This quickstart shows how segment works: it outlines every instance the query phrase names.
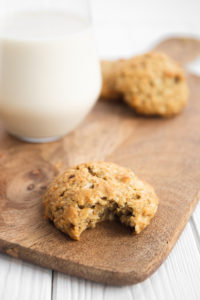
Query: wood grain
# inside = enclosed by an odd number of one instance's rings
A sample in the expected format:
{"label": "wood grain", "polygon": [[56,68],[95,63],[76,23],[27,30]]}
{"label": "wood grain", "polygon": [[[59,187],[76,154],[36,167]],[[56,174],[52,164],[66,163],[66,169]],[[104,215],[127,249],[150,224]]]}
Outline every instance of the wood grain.
{"label": "wood grain", "polygon": [[[200,121],[199,117],[200,109],[199,103],[200,85],[200,79],[188,74],[188,79],[191,91],[190,102],[187,108],[181,115],[171,119],[141,118],[135,116],[125,105],[99,102],[81,126],[75,131],[58,142],[42,145],[38,144],[32,145],[21,142],[8,135],[1,126],[0,133],[1,146],[0,173],[0,250],[12,256],[30,261],[40,265],[70,274],[101,282],[118,285],[122,285],[134,283],[144,280],[157,269],[169,253],[183,229],[196,204],[199,197],[200,181]],[[41,197],[47,185],[56,174],[68,166],[90,160],[105,160],[132,168],[138,175],[151,183],[155,188],[160,199],[160,205],[156,216],[149,227],[138,236],[132,235],[128,229],[117,223],[103,223],[98,225],[96,229],[87,231],[83,234],[80,242],[71,241],[68,237],[61,233],[43,218],[43,212]],[[61,165],[59,171],[57,165]]]}
{"label": "wood grain", "polygon": [[196,59],[200,54],[200,40],[190,37],[184,37],[178,38],[180,37],[173,37],[175,38],[171,38],[161,41],[155,48],[155,50],[162,51],[163,51],[171,57],[180,63],[184,65],[185,65]]}

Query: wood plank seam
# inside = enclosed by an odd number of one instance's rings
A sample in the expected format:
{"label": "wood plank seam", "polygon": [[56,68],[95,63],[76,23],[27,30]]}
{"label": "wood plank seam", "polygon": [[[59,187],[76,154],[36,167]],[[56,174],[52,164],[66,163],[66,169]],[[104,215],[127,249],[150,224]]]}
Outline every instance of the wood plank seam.
{"label": "wood plank seam", "polygon": [[190,220],[190,222],[192,230],[195,240],[197,247],[199,251],[200,254],[200,235],[197,229],[193,216],[192,216]]}
{"label": "wood plank seam", "polygon": [[51,275],[51,300],[54,300],[54,270],[52,270]]}
{"label": "wood plank seam", "polygon": [[152,276],[149,278],[150,282],[150,283],[152,287],[152,291],[154,296],[156,300],[160,300],[157,296],[156,292],[155,292],[153,283]]}

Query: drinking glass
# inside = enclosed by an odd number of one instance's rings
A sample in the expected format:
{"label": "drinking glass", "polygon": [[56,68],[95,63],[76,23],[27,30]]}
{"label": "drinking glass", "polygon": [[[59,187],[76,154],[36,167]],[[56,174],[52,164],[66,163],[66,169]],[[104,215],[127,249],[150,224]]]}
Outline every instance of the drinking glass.
{"label": "drinking glass", "polygon": [[34,0],[30,1],[24,0],[0,0],[0,118],[8,132],[21,139],[30,142],[47,142],[56,140],[76,128],[89,112],[97,99],[101,88],[101,72],[91,24],[88,0],[54,0],[44,1]]}

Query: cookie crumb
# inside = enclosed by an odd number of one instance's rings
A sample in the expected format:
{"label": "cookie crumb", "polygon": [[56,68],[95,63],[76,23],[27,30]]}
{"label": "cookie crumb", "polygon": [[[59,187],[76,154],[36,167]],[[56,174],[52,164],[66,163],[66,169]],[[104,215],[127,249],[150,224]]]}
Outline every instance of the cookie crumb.
{"label": "cookie crumb", "polygon": [[39,169],[32,169],[34,170],[30,171],[30,175],[32,175],[34,177],[39,178],[41,175],[41,170]]}
{"label": "cookie crumb", "polygon": [[56,163],[55,166],[57,170],[60,170],[62,168],[63,164],[64,163],[60,161]]}
{"label": "cookie crumb", "polygon": [[7,248],[6,253],[11,256],[15,258],[19,258],[19,251],[17,247],[9,247],[11,248]]}
{"label": "cookie crumb", "polygon": [[35,184],[31,183],[33,184],[29,184],[27,187],[27,190],[31,191],[32,190],[35,188]]}

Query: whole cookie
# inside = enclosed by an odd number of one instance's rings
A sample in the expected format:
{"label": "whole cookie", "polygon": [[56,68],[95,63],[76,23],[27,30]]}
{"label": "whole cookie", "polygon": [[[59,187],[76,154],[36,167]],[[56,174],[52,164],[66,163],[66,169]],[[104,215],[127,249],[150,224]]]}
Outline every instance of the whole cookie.
{"label": "whole cookie", "polygon": [[122,63],[122,60],[111,61],[107,61],[103,60],[105,61],[101,61],[102,81],[102,88],[100,96],[101,99],[116,100],[118,100],[122,98],[122,96],[120,92],[116,90],[116,79],[120,67]]}
{"label": "whole cookie", "polygon": [[178,114],[183,109],[187,102],[188,94],[188,87],[182,70],[180,66],[166,55],[158,52],[151,52],[149,53],[135,57],[124,62],[121,68],[116,81],[116,87],[124,96],[124,100],[137,112],[146,115],[151,115],[170,116]]}
{"label": "whole cookie", "polygon": [[79,240],[81,233],[88,228],[94,228],[97,222],[108,220],[118,219],[124,224],[133,228],[138,235],[150,222],[156,212],[158,204],[158,199],[152,187],[138,179],[132,171],[109,162],[92,162],[79,165],[75,167],[67,169],[63,174],[54,179],[48,188],[44,196],[43,200],[45,211],[45,216],[54,222],[55,226],[62,231],[68,234],[72,239]]}

